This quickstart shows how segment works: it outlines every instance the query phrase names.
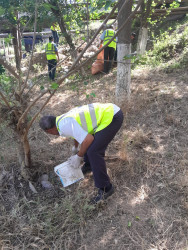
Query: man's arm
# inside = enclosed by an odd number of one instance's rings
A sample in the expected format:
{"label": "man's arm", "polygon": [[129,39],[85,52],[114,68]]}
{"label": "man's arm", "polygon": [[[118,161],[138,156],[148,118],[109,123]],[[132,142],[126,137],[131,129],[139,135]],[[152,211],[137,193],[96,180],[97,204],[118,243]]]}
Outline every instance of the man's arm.
{"label": "man's arm", "polygon": [[57,50],[56,53],[56,54],[58,58],[58,62],[59,60],[59,54]]}
{"label": "man's arm", "polygon": [[85,138],[83,142],[82,141],[81,146],[79,152],[77,154],[79,157],[83,157],[87,150],[89,146],[90,146],[94,139],[94,136],[90,134],[88,134]]}
{"label": "man's arm", "polygon": [[80,143],[77,143],[79,142],[74,139],[74,145],[77,149],[79,144]]}
{"label": "man's arm", "polygon": [[105,38],[106,30],[105,30],[100,37],[101,43],[100,41],[100,45],[103,44],[104,38]]}

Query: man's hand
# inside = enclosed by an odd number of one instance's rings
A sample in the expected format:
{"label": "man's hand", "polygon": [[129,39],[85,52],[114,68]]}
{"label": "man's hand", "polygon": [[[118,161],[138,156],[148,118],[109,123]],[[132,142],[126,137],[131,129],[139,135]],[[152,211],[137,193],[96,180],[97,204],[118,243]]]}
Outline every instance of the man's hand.
{"label": "man's hand", "polygon": [[79,157],[76,153],[76,155],[72,156],[68,159],[68,162],[71,166],[75,168],[79,168],[81,164],[82,158],[83,157]]}

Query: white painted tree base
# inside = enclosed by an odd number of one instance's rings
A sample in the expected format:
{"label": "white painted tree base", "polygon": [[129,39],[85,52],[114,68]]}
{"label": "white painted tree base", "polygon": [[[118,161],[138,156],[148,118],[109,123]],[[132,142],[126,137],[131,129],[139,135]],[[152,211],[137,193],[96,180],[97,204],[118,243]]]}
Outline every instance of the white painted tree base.
{"label": "white painted tree base", "polygon": [[146,49],[148,36],[148,32],[147,28],[143,27],[142,27],[139,32],[138,42],[137,47],[137,54],[143,55],[144,54]]}
{"label": "white painted tree base", "polygon": [[126,56],[131,54],[131,44],[119,44],[118,42],[117,47],[117,62],[118,60],[117,67],[117,75],[116,94],[116,103],[121,107],[126,106],[126,104],[129,100],[130,96],[130,92],[131,74],[131,60],[124,60],[123,58]]}

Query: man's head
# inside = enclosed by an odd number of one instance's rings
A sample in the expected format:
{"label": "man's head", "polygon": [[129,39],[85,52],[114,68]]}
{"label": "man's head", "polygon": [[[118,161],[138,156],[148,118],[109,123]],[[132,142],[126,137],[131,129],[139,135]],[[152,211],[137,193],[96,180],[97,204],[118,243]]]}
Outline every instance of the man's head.
{"label": "man's head", "polygon": [[136,33],[132,32],[131,35],[131,40],[134,40],[136,36]]}
{"label": "man's head", "polygon": [[113,25],[109,25],[111,26],[108,26],[108,29],[114,29]]}
{"label": "man's head", "polygon": [[49,42],[52,42],[53,40],[53,36],[50,36],[49,38]]}
{"label": "man's head", "polygon": [[40,119],[39,124],[39,126],[47,133],[55,135],[59,135],[58,131],[56,127],[56,117],[54,116],[44,116]]}

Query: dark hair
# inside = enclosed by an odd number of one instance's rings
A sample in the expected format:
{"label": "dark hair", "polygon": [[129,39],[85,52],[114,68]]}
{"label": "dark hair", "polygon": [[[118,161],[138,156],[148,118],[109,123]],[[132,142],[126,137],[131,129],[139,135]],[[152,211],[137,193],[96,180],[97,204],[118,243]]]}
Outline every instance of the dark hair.
{"label": "dark hair", "polygon": [[53,40],[53,36],[50,36],[49,39],[49,41],[52,41]]}
{"label": "dark hair", "polygon": [[56,126],[56,117],[54,116],[44,116],[40,119],[39,124],[39,125],[44,131],[52,128]]}
{"label": "dark hair", "polygon": [[135,38],[136,37],[136,33],[132,32],[131,35]]}

